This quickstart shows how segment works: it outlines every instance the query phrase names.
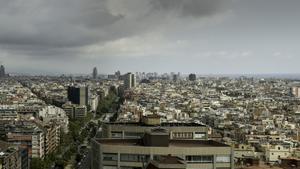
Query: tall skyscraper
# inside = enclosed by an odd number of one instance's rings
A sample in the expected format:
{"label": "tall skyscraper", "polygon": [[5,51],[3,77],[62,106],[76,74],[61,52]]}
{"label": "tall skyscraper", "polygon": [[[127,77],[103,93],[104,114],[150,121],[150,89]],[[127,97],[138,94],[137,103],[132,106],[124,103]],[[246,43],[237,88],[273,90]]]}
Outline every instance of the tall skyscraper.
{"label": "tall skyscraper", "polygon": [[93,74],[92,72],[93,79],[96,79],[98,75],[98,72],[96,67],[93,68]]}
{"label": "tall skyscraper", "polygon": [[196,74],[190,74],[189,77],[190,82],[191,81],[195,81],[196,79]]}
{"label": "tall skyscraper", "polygon": [[81,87],[69,86],[68,89],[68,100],[72,102],[74,104],[83,105],[87,106],[88,104],[88,87],[84,86],[85,87]]}
{"label": "tall skyscraper", "polygon": [[136,78],[135,74],[131,73],[126,73],[128,74],[125,74],[123,78],[124,78],[124,85],[126,89],[130,89],[131,88],[136,87]]}
{"label": "tall skyscraper", "polygon": [[174,74],[173,75],[173,80],[175,83],[178,79],[178,75]]}
{"label": "tall skyscraper", "polygon": [[116,78],[120,80],[121,74],[121,72],[119,70],[116,72],[115,73]]}
{"label": "tall skyscraper", "polygon": [[5,68],[2,64],[0,67],[0,77],[5,77],[6,76],[5,72]]}

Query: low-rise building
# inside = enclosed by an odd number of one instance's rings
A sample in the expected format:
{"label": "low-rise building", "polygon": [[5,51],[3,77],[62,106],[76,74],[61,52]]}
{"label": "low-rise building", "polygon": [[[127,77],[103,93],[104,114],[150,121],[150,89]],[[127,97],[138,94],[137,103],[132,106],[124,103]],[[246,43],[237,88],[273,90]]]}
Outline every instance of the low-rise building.
{"label": "low-rise building", "polygon": [[265,154],[266,158],[266,161],[272,163],[280,163],[280,161],[282,158],[286,158],[290,156],[291,154],[291,149],[290,147],[286,147],[282,145],[271,145],[267,147],[266,148]]}
{"label": "low-rise building", "polygon": [[102,132],[102,137],[105,138],[121,138],[125,139],[132,138],[142,138],[145,132],[146,132],[159,127],[166,129],[170,132],[170,139],[187,140],[207,140],[208,138],[208,128],[207,126],[195,123],[164,123],[154,124],[152,119],[150,123],[139,122],[135,123],[107,123],[103,125]]}
{"label": "low-rise building", "polygon": [[182,159],[186,162],[186,168],[189,169],[195,168],[202,169],[234,169],[233,158],[233,150],[230,146],[210,140],[180,140],[170,139],[169,133],[165,130],[161,129],[156,129],[146,133],[142,139],[92,139],[92,169],[98,169],[137,168],[143,168],[149,161],[161,158],[163,156],[169,155],[178,157]]}
{"label": "low-rise building", "polygon": [[234,156],[235,158],[239,158],[252,157],[252,158],[257,156],[256,152],[255,151],[255,147],[254,147],[250,145],[243,144],[239,144],[235,146],[234,151]]}

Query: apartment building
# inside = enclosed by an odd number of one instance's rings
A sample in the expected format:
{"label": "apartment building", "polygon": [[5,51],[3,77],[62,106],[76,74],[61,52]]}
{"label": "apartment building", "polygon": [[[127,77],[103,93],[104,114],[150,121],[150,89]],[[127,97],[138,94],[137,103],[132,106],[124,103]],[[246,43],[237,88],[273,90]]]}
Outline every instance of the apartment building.
{"label": "apartment building", "polygon": [[20,146],[20,147],[28,150],[29,157],[36,158],[44,158],[45,153],[44,146],[44,134],[42,130],[36,126],[31,126],[27,125],[29,126],[11,126],[14,128],[12,128],[8,131],[6,135],[8,143]]}
{"label": "apartment building", "polygon": [[36,124],[43,130],[44,134],[44,150],[46,155],[52,153],[56,151],[60,143],[60,139],[61,129],[60,125],[58,124],[54,121],[52,121],[47,124],[40,123],[39,121],[36,121]]}
{"label": "apartment building", "polygon": [[282,158],[286,158],[290,156],[291,156],[291,150],[292,152],[291,148],[283,145],[270,145],[266,147],[265,155],[266,157],[266,161],[272,163],[280,163],[280,162]]}
{"label": "apartment building", "polygon": [[234,152],[235,155],[233,156],[236,158],[243,158],[250,157],[252,158],[257,157],[257,153],[255,152],[255,148],[253,146],[245,144],[237,144],[239,145],[235,145]]}
{"label": "apartment building", "polygon": [[16,146],[12,145],[2,141],[0,141],[0,168],[3,169],[28,169],[28,155],[25,149],[21,149]]}
{"label": "apartment building", "polygon": [[62,106],[64,111],[65,111],[68,117],[72,119],[78,119],[83,118],[87,116],[87,107],[84,105],[79,105],[68,103],[67,103]]}

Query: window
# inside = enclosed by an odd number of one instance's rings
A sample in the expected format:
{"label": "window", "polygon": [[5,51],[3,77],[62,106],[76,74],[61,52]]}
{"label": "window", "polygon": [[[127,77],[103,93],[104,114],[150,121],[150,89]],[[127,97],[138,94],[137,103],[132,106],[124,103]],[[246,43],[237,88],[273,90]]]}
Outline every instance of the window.
{"label": "window", "polygon": [[205,139],[206,137],[206,133],[202,132],[195,132],[195,139]]}
{"label": "window", "polygon": [[118,161],[118,154],[108,153],[104,153],[103,156],[103,161]]}
{"label": "window", "polygon": [[146,155],[130,154],[121,154],[120,160],[124,162],[145,162],[147,161],[147,157]]}
{"label": "window", "polygon": [[189,163],[213,163],[213,156],[186,156],[186,161]]}
{"label": "window", "polygon": [[230,163],[231,161],[231,157],[228,155],[218,155],[216,158],[216,162],[219,163]]}
{"label": "window", "polygon": [[125,132],[124,135],[125,138],[142,138],[143,137],[143,133],[131,132]]}
{"label": "window", "polygon": [[122,138],[122,132],[113,132],[111,133],[112,137],[113,138]]}
{"label": "window", "polygon": [[174,132],[172,133],[173,139],[192,139],[193,137],[193,133],[191,132]]}
{"label": "window", "polygon": [[158,161],[163,157],[160,155],[155,155],[154,154],[153,159]]}

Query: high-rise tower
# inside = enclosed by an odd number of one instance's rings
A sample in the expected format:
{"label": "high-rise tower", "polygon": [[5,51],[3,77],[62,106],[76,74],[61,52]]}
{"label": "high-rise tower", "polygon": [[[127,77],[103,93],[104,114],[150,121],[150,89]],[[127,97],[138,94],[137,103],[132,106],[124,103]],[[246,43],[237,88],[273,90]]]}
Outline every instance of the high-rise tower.
{"label": "high-rise tower", "polygon": [[191,81],[195,81],[196,79],[196,74],[190,74],[189,77],[190,82]]}
{"label": "high-rise tower", "polygon": [[87,86],[81,87],[69,86],[68,89],[68,100],[72,102],[74,104],[83,105],[87,106],[88,104],[88,88]]}
{"label": "high-rise tower", "polygon": [[124,78],[124,85],[126,89],[130,89],[131,88],[136,87],[136,78],[135,74],[131,73],[126,73],[128,74],[125,74],[123,78]]}
{"label": "high-rise tower", "polygon": [[0,67],[0,77],[5,77],[6,76],[5,72],[5,68],[2,64]]}
{"label": "high-rise tower", "polygon": [[93,79],[96,79],[98,75],[98,72],[96,67],[93,68],[93,74],[92,72]]}

